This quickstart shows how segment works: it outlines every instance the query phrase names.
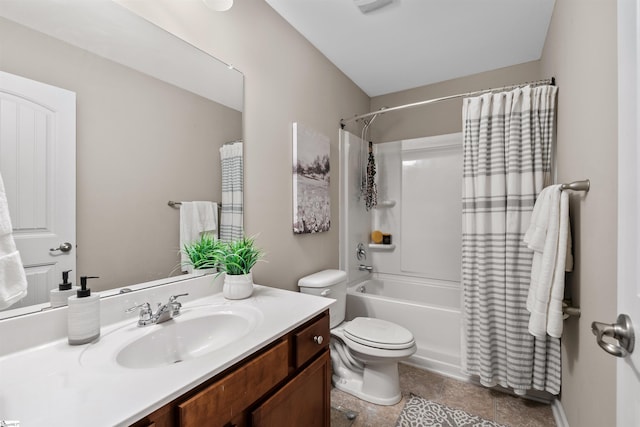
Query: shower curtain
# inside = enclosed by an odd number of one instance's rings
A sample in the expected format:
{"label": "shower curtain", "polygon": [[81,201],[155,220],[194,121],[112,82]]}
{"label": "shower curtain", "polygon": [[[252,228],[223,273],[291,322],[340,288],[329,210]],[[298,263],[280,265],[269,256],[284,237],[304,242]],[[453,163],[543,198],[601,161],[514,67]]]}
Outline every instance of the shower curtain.
{"label": "shower curtain", "polygon": [[463,207],[462,282],[464,294],[466,351],[464,367],[468,374],[479,376],[485,386],[501,385],[521,394],[532,388],[558,394],[560,390],[560,341],[556,338],[537,339],[528,333],[529,313],[526,308],[533,254],[522,241],[537,195],[550,180],[551,154],[557,88],[553,86],[526,87],[507,92],[486,94],[463,100]]}
{"label": "shower curtain", "polygon": [[243,142],[235,142],[223,145],[220,150],[222,177],[221,212],[220,225],[220,240],[225,241],[230,241],[239,239],[243,237]]}

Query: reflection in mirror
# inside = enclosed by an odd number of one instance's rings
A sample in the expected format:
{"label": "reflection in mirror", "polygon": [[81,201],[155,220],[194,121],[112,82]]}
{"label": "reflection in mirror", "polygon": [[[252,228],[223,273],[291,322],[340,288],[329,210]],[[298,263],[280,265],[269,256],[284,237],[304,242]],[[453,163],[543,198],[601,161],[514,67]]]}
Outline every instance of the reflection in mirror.
{"label": "reflection in mirror", "polygon": [[[61,130],[47,103],[34,103],[45,113],[31,114],[41,126],[14,125],[16,129],[39,129],[51,139],[33,137],[39,144],[26,149],[18,142],[0,144],[0,171],[5,181],[16,243],[32,242],[37,234],[48,237],[39,260],[26,262],[25,249],[20,248],[29,281],[29,297],[0,314],[0,318],[48,307],[49,290],[62,282],[62,272],[72,269],[69,279],[75,286],[81,276],[100,276],[92,284],[92,290],[106,296],[108,290],[145,282],[156,284],[184,278],[179,267],[179,209],[168,206],[168,201],[221,201],[220,147],[226,142],[242,139],[242,121],[243,77],[241,73],[141,18],[112,1],[101,1],[3,0],[0,6],[0,71],[75,96],[74,108],[67,130],[58,135],[53,130]],[[71,231],[64,230],[54,222],[55,214],[70,223]],[[75,147],[56,153],[52,150],[75,138]],[[29,177],[31,192],[25,192],[25,175]],[[34,160],[17,162],[27,155],[37,154]],[[71,251],[60,250],[67,242],[71,243]]]}

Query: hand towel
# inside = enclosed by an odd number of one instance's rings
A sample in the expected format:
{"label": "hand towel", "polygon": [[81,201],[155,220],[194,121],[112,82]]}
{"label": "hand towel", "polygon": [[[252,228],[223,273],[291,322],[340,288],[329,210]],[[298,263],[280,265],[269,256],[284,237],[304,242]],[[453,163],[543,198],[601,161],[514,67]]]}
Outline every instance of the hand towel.
{"label": "hand towel", "polygon": [[562,302],[564,297],[565,281],[565,271],[571,271],[567,269],[567,260],[570,256],[570,248],[569,201],[569,197],[568,192],[562,191],[560,199],[560,212],[559,225],[558,248],[558,254],[555,267],[547,316],[546,330],[548,335],[555,338],[560,338],[563,330],[563,321]]}
{"label": "hand towel", "polygon": [[539,252],[543,251],[550,215],[549,217],[549,212],[551,204],[549,200],[553,191],[553,186],[548,186],[541,191],[534,205],[529,226],[524,236],[524,241],[530,249]]}
{"label": "hand towel", "polygon": [[[532,214],[531,224],[525,235],[525,242],[534,252],[531,274],[531,282],[527,300],[527,308],[531,315],[529,321],[529,332],[536,337],[543,337],[547,335],[558,338],[562,335],[562,301],[564,294],[564,278],[565,270],[572,267],[568,202],[568,193],[560,191],[560,184],[545,188],[541,193],[534,208],[537,213],[536,217]],[[543,241],[545,245],[539,245]]]}
{"label": "hand towel", "polygon": [[215,236],[216,234],[218,219],[218,210],[217,203],[213,202],[203,201],[186,202],[182,201],[180,209],[180,239],[181,263],[181,268],[183,272],[192,273],[192,267],[188,265],[189,259],[183,251],[184,245],[199,239],[203,233],[209,233]]}
{"label": "hand towel", "polygon": [[12,305],[27,295],[27,283],[26,276],[20,256],[15,244],[12,234],[12,229],[7,200],[2,178],[0,175],[0,309],[4,309]]}
{"label": "hand towel", "polygon": [[0,310],[7,308],[14,304],[27,295],[27,285],[26,276],[19,253],[16,249],[14,252],[0,256]]}

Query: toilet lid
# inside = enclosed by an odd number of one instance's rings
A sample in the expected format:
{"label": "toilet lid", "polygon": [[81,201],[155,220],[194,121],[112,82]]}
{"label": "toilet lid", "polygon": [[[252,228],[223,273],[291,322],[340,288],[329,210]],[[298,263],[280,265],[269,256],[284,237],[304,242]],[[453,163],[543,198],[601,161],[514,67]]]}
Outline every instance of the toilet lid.
{"label": "toilet lid", "polygon": [[403,349],[411,347],[415,342],[412,333],[408,330],[394,323],[375,318],[357,317],[344,326],[344,332],[347,337],[360,344],[376,348],[387,349]]}

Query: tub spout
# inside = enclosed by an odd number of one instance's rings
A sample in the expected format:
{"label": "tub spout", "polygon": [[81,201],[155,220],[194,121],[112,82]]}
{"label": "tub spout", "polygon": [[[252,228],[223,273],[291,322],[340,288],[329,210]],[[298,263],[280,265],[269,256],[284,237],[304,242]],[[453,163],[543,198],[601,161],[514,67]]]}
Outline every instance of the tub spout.
{"label": "tub spout", "polygon": [[362,264],[359,265],[359,270],[362,271],[368,271],[370,274],[373,270],[373,267],[371,266],[369,266]]}

